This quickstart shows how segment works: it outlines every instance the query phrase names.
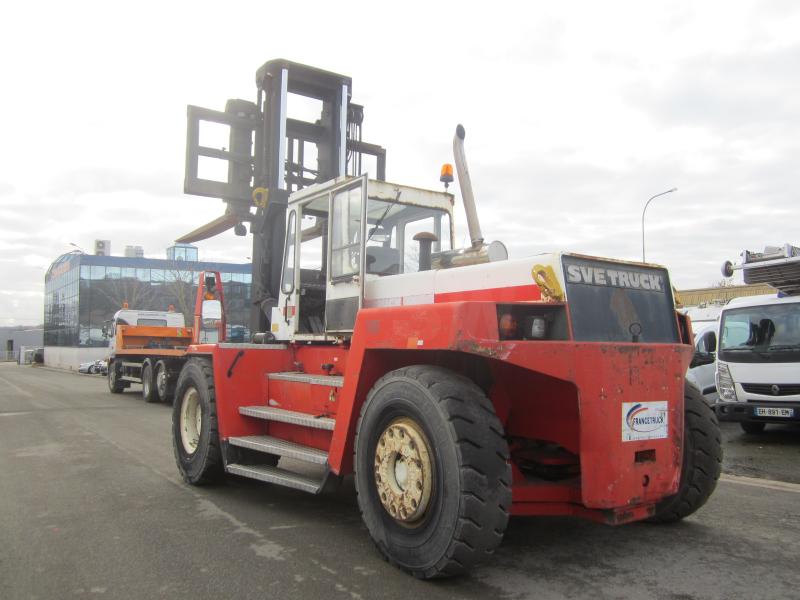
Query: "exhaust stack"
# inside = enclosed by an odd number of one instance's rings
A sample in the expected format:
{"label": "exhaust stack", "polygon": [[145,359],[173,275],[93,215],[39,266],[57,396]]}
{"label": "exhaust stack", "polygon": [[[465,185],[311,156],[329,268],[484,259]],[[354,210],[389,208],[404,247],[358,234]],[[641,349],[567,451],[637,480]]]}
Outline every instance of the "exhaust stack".
{"label": "exhaust stack", "polygon": [[478,251],[483,245],[484,238],[483,238],[477,214],[472,186],[467,164],[464,148],[465,129],[460,123],[457,127],[453,142],[454,158],[466,214],[469,232],[473,249]]}

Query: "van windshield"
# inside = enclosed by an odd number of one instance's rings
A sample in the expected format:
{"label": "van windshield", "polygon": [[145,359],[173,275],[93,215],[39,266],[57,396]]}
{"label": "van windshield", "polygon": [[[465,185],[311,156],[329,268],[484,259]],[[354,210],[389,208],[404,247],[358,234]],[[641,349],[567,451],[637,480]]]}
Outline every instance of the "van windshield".
{"label": "van windshield", "polygon": [[720,328],[719,358],[728,362],[745,362],[750,363],[773,362],[800,362],[800,303],[788,303],[728,309],[723,312]]}

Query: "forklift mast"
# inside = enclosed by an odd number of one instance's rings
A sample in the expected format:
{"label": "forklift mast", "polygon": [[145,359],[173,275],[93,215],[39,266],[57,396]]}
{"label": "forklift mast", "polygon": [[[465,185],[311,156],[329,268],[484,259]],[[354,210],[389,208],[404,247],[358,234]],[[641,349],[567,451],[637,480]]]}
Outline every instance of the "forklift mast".
{"label": "forklift mast", "polygon": [[[182,243],[190,243],[211,237],[232,228],[238,236],[247,234],[244,223],[248,222],[253,235],[250,333],[269,331],[269,317],[279,295],[282,256],[285,237],[285,215],[289,194],[305,187],[347,175],[361,176],[362,154],[376,157],[376,178],[384,181],[386,153],[382,147],[362,141],[363,107],[350,102],[353,81],[349,77],[281,59],[265,62],[256,72],[257,102],[238,99],[227,100],[224,112],[188,105],[186,159],[184,193],[219,198],[228,204],[224,215],[178,239]],[[201,145],[201,123],[215,123],[229,128],[228,149]],[[319,116],[312,122],[287,117],[291,97],[306,98],[304,105],[320,106]],[[214,180],[200,170],[212,161],[227,163],[227,174],[224,180]]]}

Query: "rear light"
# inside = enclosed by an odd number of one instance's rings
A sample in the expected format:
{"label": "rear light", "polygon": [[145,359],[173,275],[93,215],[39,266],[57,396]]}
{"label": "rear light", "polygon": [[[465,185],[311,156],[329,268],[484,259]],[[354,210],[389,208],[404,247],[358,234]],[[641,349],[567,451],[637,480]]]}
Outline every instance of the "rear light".
{"label": "rear light", "polygon": [[569,338],[565,307],[564,305],[548,305],[529,303],[521,303],[517,304],[497,304],[498,331],[500,340],[565,340]]}
{"label": "rear light", "polygon": [[527,339],[545,339],[547,334],[547,326],[546,319],[543,317],[535,316],[526,318],[524,336]]}
{"label": "rear light", "polygon": [[515,317],[509,313],[505,313],[500,316],[498,324],[499,334],[501,340],[515,339],[519,339],[519,326]]}

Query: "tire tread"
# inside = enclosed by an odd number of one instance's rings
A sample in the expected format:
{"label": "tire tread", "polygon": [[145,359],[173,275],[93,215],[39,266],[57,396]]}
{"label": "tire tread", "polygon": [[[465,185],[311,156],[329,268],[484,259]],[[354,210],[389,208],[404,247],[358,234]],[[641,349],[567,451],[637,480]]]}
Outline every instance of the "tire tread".
{"label": "tire tread", "polygon": [[357,429],[355,448],[358,448],[358,437],[364,415],[377,391],[390,382],[399,379],[409,380],[426,389],[446,416],[460,461],[461,497],[459,503],[459,514],[450,544],[436,563],[424,569],[413,569],[396,561],[381,543],[375,543],[388,562],[423,579],[453,576],[465,573],[497,548],[501,542],[508,523],[511,501],[509,449],[503,433],[503,428],[494,411],[492,403],[471,379],[442,367],[427,365],[416,365],[401,368],[386,374],[376,382],[363,405]]}
{"label": "tire tread", "polygon": [[654,515],[648,521],[656,523],[670,523],[678,521],[692,514],[704,505],[715,489],[721,472],[722,460],[722,446],[720,440],[720,431],[717,416],[696,388],[687,383],[685,387],[684,434],[688,443],[684,444],[684,457],[678,493],[658,504]]}
{"label": "tire tread", "polygon": [[176,399],[173,419],[180,408],[183,384],[192,376],[191,371],[196,368],[200,370],[206,385],[209,401],[209,444],[202,470],[199,474],[193,476],[185,471],[181,466],[181,461],[178,446],[181,442],[173,432],[173,449],[183,480],[192,485],[203,485],[218,482],[224,475],[223,461],[219,438],[213,370],[211,361],[205,358],[193,357],[187,361],[180,373],[176,387]]}

